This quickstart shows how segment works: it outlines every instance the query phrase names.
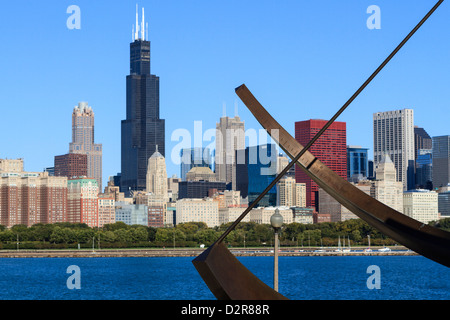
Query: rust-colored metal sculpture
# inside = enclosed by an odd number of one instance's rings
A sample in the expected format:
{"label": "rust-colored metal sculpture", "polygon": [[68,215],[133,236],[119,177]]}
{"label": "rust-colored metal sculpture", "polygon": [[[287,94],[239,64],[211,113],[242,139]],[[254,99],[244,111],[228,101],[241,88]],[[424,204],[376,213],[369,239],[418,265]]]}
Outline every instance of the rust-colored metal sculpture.
{"label": "rust-colored metal sculpture", "polygon": [[[297,163],[302,170],[322,188],[339,202],[359,217],[383,233],[412,250],[450,268],[450,233],[430,226],[409,217],[374,199],[335,173],[309,152],[307,150]],[[244,85],[236,89],[237,93],[265,129],[270,133],[278,130],[279,141],[277,141],[285,153],[291,158],[302,151],[303,147],[279,125],[259,103]]]}
{"label": "rust-colored metal sculpture", "polygon": [[193,261],[194,265],[211,291],[217,299],[252,300],[263,300],[288,299],[265,284],[240,263],[238,259],[225,247],[223,241],[226,237],[237,225],[258,203],[262,198],[281,178],[295,163],[323,189],[351,211],[381,232],[414,251],[428,258],[444,265],[450,268],[450,233],[424,224],[400,213],[369,196],[353,185],[340,177],[326,166],[309,152],[309,148],[350,104],[394,56],[438,7],[444,0],[440,0],[356,92],[304,148],[270,115],[250,92],[244,84],[236,89],[237,94],[259,122],[292,160],[289,164],[272,182],[261,194],[221,236],[216,242]]}

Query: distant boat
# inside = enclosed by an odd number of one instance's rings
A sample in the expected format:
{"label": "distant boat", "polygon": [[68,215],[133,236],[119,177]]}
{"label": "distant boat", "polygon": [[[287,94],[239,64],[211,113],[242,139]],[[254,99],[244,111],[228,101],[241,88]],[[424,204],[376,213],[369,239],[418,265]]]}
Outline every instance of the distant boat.
{"label": "distant boat", "polygon": [[370,235],[366,236],[368,237],[368,248],[363,251],[365,252],[372,252],[372,249],[370,247]]}
{"label": "distant boat", "polygon": [[351,250],[350,241],[348,237],[348,249],[345,248],[345,237],[344,239],[344,245],[343,243],[344,250],[343,248],[342,252],[347,252],[345,253],[351,252]]}
{"label": "distant boat", "polygon": [[335,250],[335,252],[341,252],[342,251],[341,246],[340,236],[339,235],[338,244],[338,249]]}
{"label": "distant boat", "polygon": [[380,252],[389,252],[392,250],[389,248],[385,247],[377,250]]}

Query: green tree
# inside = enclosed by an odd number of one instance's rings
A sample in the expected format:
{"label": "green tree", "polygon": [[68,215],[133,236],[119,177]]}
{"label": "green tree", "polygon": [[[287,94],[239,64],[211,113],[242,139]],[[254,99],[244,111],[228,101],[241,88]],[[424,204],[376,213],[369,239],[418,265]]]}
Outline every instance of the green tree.
{"label": "green tree", "polygon": [[199,231],[195,234],[195,238],[199,244],[211,245],[209,244],[211,244],[218,239],[220,235],[214,230],[212,229],[204,229]]}
{"label": "green tree", "polygon": [[126,243],[127,242],[132,242],[133,240],[131,232],[131,230],[123,228],[119,228],[114,231],[114,233],[118,242]]}
{"label": "green tree", "polygon": [[86,229],[82,228],[84,229],[75,229],[74,232],[75,242],[82,243],[82,244],[91,243],[93,238],[94,236],[95,238],[95,231],[92,229]]}
{"label": "green tree", "polygon": [[174,238],[173,237],[172,232],[168,231],[170,230],[166,228],[159,228],[156,233],[155,237],[155,241],[164,243],[169,241]]}
{"label": "green tree", "polygon": [[351,234],[351,239],[356,242],[360,242],[362,239],[361,234],[359,230],[353,230]]}
{"label": "green tree", "polygon": [[117,239],[115,233],[112,231],[103,231],[99,233],[100,237],[102,242],[112,243],[116,241]]}
{"label": "green tree", "polygon": [[40,241],[44,242],[46,241],[50,241],[50,237],[52,232],[53,232],[53,228],[56,226],[53,224],[46,224],[40,223],[34,225],[30,227],[28,231],[30,234],[30,240],[36,241]]}
{"label": "green tree", "polygon": [[53,243],[67,243],[68,237],[67,239],[67,235],[63,228],[59,227],[60,226],[55,226],[50,236],[50,241]]}
{"label": "green tree", "polygon": [[128,229],[129,227],[128,225],[121,221],[119,221],[112,224],[106,224],[103,226],[103,230],[108,231],[115,231],[121,229]]}
{"label": "green tree", "polygon": [[148,237],[148,233],[146,229],[147,228],[140,226],[142,227],[133,228],[131,234],[133,243],[134,242],[138,242],[147,241]]}
{"label": "green tree", "polygon": [[9,242],[14,241],[16,240],[16,236],[12,230],[8,229],[1,231],[0,232],[0,241],[3,242]]}
{"label": "green tree", "polygon": [[306,246],[306,243],[309,247],[309,245],[314,246],[320,245],[321,237],[321,231],[320,229],[316,229],[314,230],[305,230],[303,233],[303,241]]}
{"label": "green tree", "polygon": [[271,226],[266,224],[256,224],[255,227],[255,237],[259,243],[263,243],[271,241],[271,240],[273,237],[273,230]]}

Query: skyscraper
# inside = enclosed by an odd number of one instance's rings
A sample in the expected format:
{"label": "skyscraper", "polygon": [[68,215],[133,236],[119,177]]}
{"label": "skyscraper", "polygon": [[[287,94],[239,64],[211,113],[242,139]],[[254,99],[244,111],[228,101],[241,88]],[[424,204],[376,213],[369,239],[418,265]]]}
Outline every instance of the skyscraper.
{"label": "skyscraper", "polygon": [[419,150],[427,149],[428,150],[432,149],[432,139],[424,129],[420,127],[416,126],[414,126],[414,135],[415,155],[415,156],[416,161],[419,155]]}
{"label": "skyscraper", "polygon": [[370,192],[372,197],[399,212],[403,212],[403,183],[398,181],[396,177],[397,174],[394,163],[393,163],[388,154],[384,154],[376,169],[376,180],[372,182]]}
{"label": "skyscraper", "polygon": [[121,121],[121,191],[129,195],[131,190],[145,190],[146,186],[146,178],[148,159],[155,153],[157,145],[160,153],[165,157],[165,120],[160,118],[159,81],[159,77],[150,73],[150,41],[146,40],[145,33],[145,26],[144,9],[142,9],[142,22],[140,27],[138,23],[138,12],[136,12],[136,27],[133,37],[133,41],[130,45],[130,73],[126,79],[126,119]]}
{"label": "skyscraper", "polygon": [[150,157],[148,161],[146,195],[147,200],[148,216],[147,220],[148,226],[155,227],[164,227],[165,213],[167,209],[167,203],[169,199],[168,194],[168,180],[165,159],[159,151],[157,146],[155,153]]}
{"label": "skyscraper", "polygon": [[218,180],[225,182],[231,186],[231,189],[236,190],[236,151],[238,150],[245,149],[245,124],[237,115],[233,118],[228,117],[224,116],[220,118],[220,122],[216,124],[216,139],[215,162],[215,170]]}
{"label": "skyscraper", "polygon": [[87,155],[87,177],[96,179],[100,190],[102,186],[102,144],[96,144],[94,141],[94,112],[87,102],[80,102],[74,109],[72,115],[72,141],[69,145],[69,153],[79,154],[83,154]]}
{"label": "skyscraper", "polygon": [[450,135],[444,136],[438,136],[432,138],[432,167],[433,187],[436,188],[445,187],[450,181]]}
{"label": "skyscraper", "polygon": [[[278,165],[277,163],[278,157],[277,149],[275,144],[268,143],[263,145],[247,147],[245,150],[245,162],[241,159],[238,159],[238,163],[244,162],[247,168],[248,193],[247,194],[249,204],[253,203],[256,199],[276,177],[277,173]],[[259,201],[259,206],[277,206],[277,186],[275,186]]]}
{"label": "skyscraper", "polygon": [[412,109],[399,110],[374,113],[373,118],[374,142],[374,163],[376,167],[386,152],[393,162],[397,172],[397,181],[403,182],[404,190],[412,189],[415,187],[414,178],[415,154],[414,140],[414,113]]}
{"label": "skyscraper", "polygon": [[[342,178],[347,180],[347,155],[346,132],[346,122],[334,122],[310,148],[309,151],[322,162]],[[327,122],[326,120],[310,119],[312,120],[301,121],[295,123],[295,137],[298,142],[304,146],[320,131]],[[306,207],[314,207],[318,210],[318,185],[300,169],[296,166],[295,171],[296,183],[306,183]]]}
{"label": "skyscraper", "polygon": [[433,168],[432,166],[433,162],[432,161],[432,149],[419,149],[418,154],[416,160],[416,177],[415,181],[417,189],[426,189],[433,190],[432,175]]}
{"label": "skyscraper", "polygon": [[159,151],[158,152],[158,146],[155,152],[149,159],[148,162],[146,191],[155,195],[158,195],[167,198],[168,190],[167,173],[166,168],[165,159]]}
{"label": "skyscraper", "polygon": [[347,179],[353,182],[357,182],[362,179],[367,179],[368,175],[368,148],[363,148],[359,146],[347,146]]}

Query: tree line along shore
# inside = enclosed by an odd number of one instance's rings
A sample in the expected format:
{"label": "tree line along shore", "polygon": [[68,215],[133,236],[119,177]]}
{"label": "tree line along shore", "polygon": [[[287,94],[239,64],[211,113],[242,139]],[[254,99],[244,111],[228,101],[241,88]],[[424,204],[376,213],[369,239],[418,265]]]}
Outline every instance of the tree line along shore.
{"label": "tree line along shore", "polygon": [[[0,250],[28,249],[33,250],[98,248],[104,249],[149,248],[197,248],[210,245],[229,227],[231,223],[212,228],[201,222],[192,222],[180,224],[169,228],[155,228],[138,225],[127,225],[121,221],[98,228],[91,228],[85,224],[73,223],[38,224],[28,227],[24,225],[18,225],[8,228],[0,225]],[[368,246],[370,241],[370,246],[393,246],[399,244],[373,228],[361,219],[353,219],[348,221],[313,224],[307,224],[293,223],[284,225],[280,235],[280,245],[284,247],[332,247],[337,246],[339,242],[348,246]],[[266,224],[257,224],[249,222],[242,222],[225,238],[225,243],[230,247],[272,247],[274,234],[271,226]],[[429,222],[433,226],[450,232],[450,218]]]}

